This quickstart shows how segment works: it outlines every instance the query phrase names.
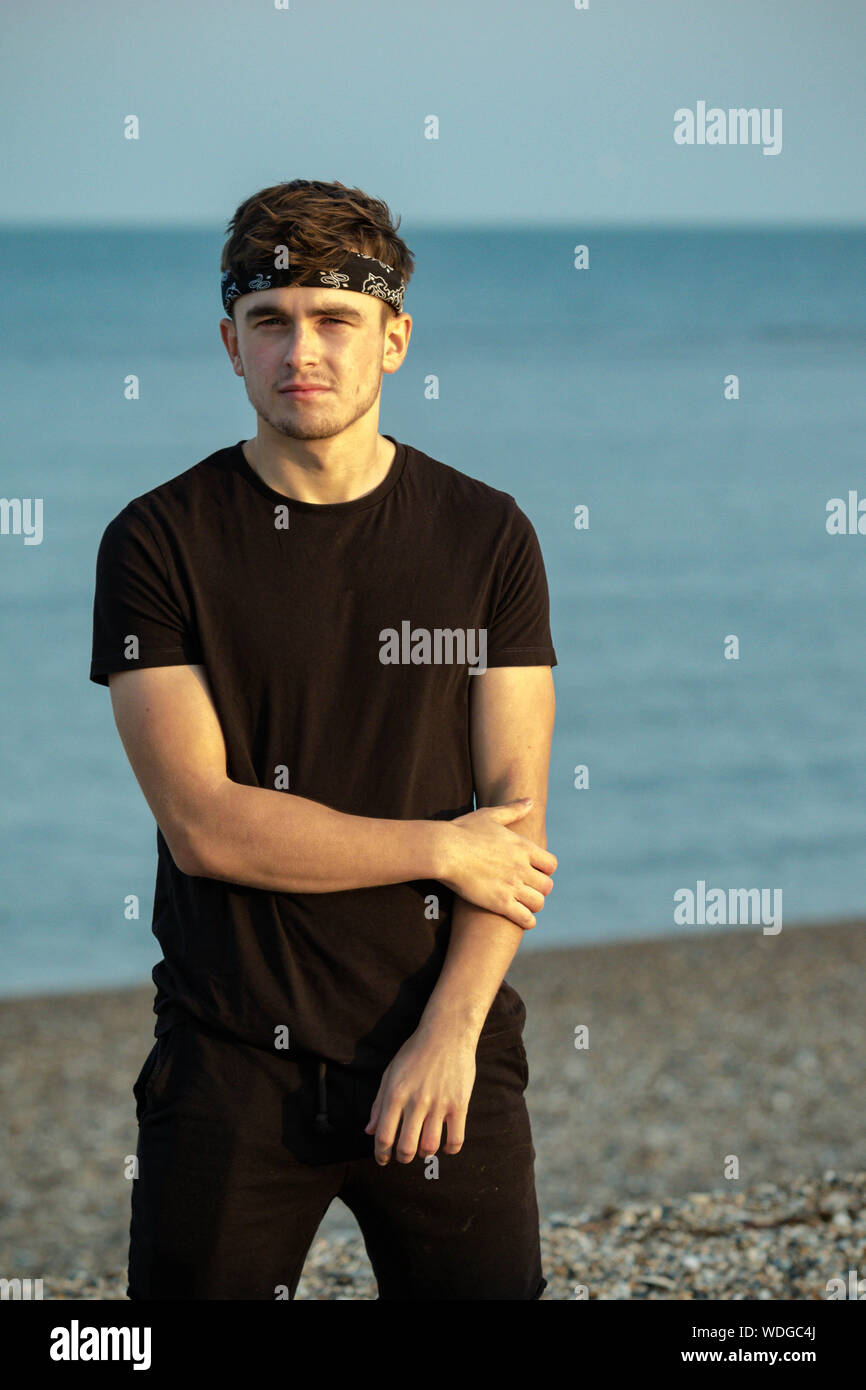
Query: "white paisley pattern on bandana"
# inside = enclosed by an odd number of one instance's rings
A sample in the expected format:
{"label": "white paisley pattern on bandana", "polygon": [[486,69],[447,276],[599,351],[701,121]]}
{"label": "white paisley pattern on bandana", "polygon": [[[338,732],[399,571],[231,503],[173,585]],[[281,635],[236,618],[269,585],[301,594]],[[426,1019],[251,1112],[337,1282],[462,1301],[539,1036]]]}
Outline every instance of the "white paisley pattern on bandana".
{"label": "white paisley pattern on bandana", "polygon": [[338,288],[344,287],[348,284],[349,276],[336,270],[320,271],[320,282],[322,286]]}
{"label": "white paisley pattern on bandana", "polygon": [[[346,252],[341,267],[310,272],[306,275],[291,268],[276,268],[269,266],[251,266],[223,271],[221,275],[221,295],[224,308],[227,314],[233,301],[245,294],[286,285],[317,285],[348,289],[367,294],[390,303],[398,312],[402,311],[406,285],[398,271],[374,257],[354,252]],[[378,267],[381,274],[375,273],[370,267],[370,263]]]}
{"label": "white paisley pattern on bandana", "polygon": [[369,274],[361,287],[361,292],[372,295],[388,302],[398,308],[402,308],[403,289],[390,289],[384,279],[373,274]]}

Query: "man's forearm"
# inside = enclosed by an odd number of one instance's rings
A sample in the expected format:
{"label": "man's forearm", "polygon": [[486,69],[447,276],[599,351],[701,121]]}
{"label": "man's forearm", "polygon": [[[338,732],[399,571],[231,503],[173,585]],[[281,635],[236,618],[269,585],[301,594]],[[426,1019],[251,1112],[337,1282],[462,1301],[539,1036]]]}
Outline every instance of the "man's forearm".
{"label": "man's forearm", "polygon": [[[476,1043],[492,1003],[525,934],[523,929],[507,918],[475,906],[456,896],[454,900],[449,945],[441,972],[422,1016],[420,1027],[426,1031],[459,1033]],[[545,807],[535,805],[521,822],[521,832],[546,849]],[[520,795],[520,791],[508,790],[503,797]]]}
{"label": "man's forearm", "polygon": [[455,896],[449,946],[442,970],[422,1016],[420,1027],[424,1030],[464,1035],[476,1043],[492,1003],[525,932],[508,919],[474,906]]}
{"label": "man's forearm", "polygon": [[251,787],[228,780],[209,796],[207,805],[201,808],[190,870],[195,875],[223,880],[275,892],[333,892],[440,877],[447,821],[390,820],[346,814],[309,799],[266,788]]}

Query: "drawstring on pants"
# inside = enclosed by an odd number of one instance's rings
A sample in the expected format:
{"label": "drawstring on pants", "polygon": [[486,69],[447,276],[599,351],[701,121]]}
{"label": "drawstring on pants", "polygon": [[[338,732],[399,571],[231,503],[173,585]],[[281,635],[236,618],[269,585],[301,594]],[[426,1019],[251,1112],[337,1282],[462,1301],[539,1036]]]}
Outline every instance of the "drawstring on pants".
{"label": "drawstring on pants", "polygon": [[326,1062],[323,1058],[318,1060],[318,1101],[319,1109],[315,1119],[315,1128],[322,1133],[328,1133],[333,1132],[333,1128],[328,1117],[327,1106],[326,1077]]}

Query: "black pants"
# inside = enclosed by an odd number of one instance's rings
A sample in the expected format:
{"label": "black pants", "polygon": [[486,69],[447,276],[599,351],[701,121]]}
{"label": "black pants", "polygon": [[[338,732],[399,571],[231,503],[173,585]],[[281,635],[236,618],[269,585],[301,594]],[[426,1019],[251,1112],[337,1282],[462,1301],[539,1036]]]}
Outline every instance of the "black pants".
{"label": "black pants", "polygon": [[[476,1054],[476,1074],[461,1152],[399,1162],[394,1155],[384,1167],[373,1158],[373,1136],[362,1133],[382,1077],[357,1073],[329,1062],[323,1078],[317,1059],[261,1050],[208,1031],[197,1023],[183,1021],[157,1040],[134,1086],[139,1125],[138,1174],[133,1183],[128,1296],[138,1300],[294,1298],[305,1259],[324,1214],[336,1196],[351,1209],[361,1229],[381,1299],[539,1299],[547,1282],[542,1276],[533,1147],[524,1093],[529,1078],[521,1038],[483,1038]],[[315,1122],[325,1094],[330,1133],[320,1133]]]}

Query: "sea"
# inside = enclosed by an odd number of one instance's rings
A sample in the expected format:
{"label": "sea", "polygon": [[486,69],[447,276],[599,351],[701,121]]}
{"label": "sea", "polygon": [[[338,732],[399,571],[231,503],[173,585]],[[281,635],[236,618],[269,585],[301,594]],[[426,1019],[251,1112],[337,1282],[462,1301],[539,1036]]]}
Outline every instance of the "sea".
{"label": "sea", "polygon": [[[615,228],[583,224],[563,227],[401,228],[418,264],[405,299],[414,324],[406,362],[383,382],[378,429],[512,495],[536,527],[551,595],[557,714],[550,769],[546,836],[559,861],[554,890],[520,950],[724,931],[759,932],[780,947],[786,926],[866,915],[866,230],[843,228]],[[42,501],[42,537],[32,545],[11,526],[0,536],[2,831],[0,836],[2,991],[7,996],[147,982],[160,953],[150,930],[156,856],[155,825],[115,731],[108,690],[89,681],[95,554],[105,525],[127,502],[224,446],[255,435],[255,416],[218,336],[220,229],[30,227],[0,232],[5,271],[0,376],[5,414],[1,497]],[[139,378],[139,398],[127,399],[129,377]]]}

